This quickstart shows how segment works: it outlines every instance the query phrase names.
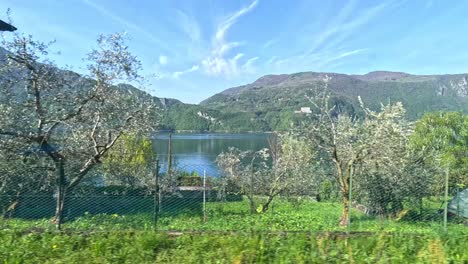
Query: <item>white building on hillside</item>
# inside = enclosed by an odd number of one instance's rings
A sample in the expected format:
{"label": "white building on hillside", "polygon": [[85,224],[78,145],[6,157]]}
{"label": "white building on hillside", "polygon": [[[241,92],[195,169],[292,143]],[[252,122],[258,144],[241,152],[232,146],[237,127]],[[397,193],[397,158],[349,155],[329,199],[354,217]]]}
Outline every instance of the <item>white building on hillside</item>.
{"label": "white building on hillside", "polygon": [[299,111],[293,111],[296,113],[308,114],[312,113],[311,109],[309,108],[311,107],[301,107]]}

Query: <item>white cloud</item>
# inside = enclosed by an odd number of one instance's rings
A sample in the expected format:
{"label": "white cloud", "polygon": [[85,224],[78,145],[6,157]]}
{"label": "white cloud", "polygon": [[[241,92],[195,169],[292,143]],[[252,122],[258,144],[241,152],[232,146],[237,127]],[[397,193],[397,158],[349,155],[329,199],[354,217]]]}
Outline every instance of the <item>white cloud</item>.
{"label": "white cloud", "polygon": [[215,35],[215,40],[221,43],[224,42],[224,38],[226,33],[229,29],[240,17],[249,12],[254,8],[255,8],[258,3],[258,0],[254,0],[248,7],[245,7],[240,10],[229,16],[218,25],[218,29]]}
{"label": "white cloud", "polygon": [[164,55],[160,55],[159,57],[159,61],[160,65],[164,65],[163,66],[167,64],[168,62],[168,57]]}
{"label": "white cloud", "polygon": [[335,61],[343,59],[343,58],[351,56],[356,54],[361,53],[367,50],[368,49],[355,49],[357,50],[348,51],[341,53],[337,55],[324,60],[323,61],[322,65],[325,65]]}
{"label": "white cloud", "polygon": [[235,41],[229,42],[225,39],[228,31],[237,21],[240,17],[246,14],[255,8],[258,4],[258,0],[255,0],[249,5],[228,16],[218,24],[216,33],[213,36],[211,53],[207,58],[203,59],[201,63],[206,73],[212,75],[223,75],[229,77],[239,74],[242,69],[238,64],[239,59],[242,58],[243,54],[239,53],[230,58],[226,58],[227,54],[233,49],[242,45],[244,42]]}
{"label": "white cloud", "polygon": [[249,58],[242,66],[242,70],[245,72],[250,73],[255,73],[255,69],[254,64],[259,58],[260,57],[251,57],[253,58]]}
{"label": "white cloud", "polygon": [[193,65],[192,67],[186,70],[182,71],[177,71],[172,74],[173,79],[174,78],[178,78],[183,75],[193,72],[198,71],[199,69],[199,65]]}

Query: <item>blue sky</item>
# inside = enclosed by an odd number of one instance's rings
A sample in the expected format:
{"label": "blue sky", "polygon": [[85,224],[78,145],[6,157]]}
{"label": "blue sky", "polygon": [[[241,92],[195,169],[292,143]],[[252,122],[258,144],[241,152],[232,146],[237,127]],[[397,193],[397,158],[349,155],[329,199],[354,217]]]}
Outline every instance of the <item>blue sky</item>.
{"label": "blue sky", "polygon": [[144,89],[156,96],[177,98],[185,102],[196,103],[227,88],[248,83],[264,75],[308,71],[352,73],[365,73],[376,70],[402,71],[416,74],[463,73],[468,71],[468,1],[418,0],[373,1],[343,0],[328,1],[310,0],[199,0],[187,1],[160,0],[154,1],[99,0],[2,0],[0,4],[1,18],[5,18],[6,9],[11,8],[14,24],[22,32],[33,35],[43,41],[56,40],[53,49],[61,53],[52,57],[59,66],[69,65],[78,72],[84,72],[82,59],[93,46],[99,33],[127,32],[131,39],[129,45],[142,62],[148,83]]}

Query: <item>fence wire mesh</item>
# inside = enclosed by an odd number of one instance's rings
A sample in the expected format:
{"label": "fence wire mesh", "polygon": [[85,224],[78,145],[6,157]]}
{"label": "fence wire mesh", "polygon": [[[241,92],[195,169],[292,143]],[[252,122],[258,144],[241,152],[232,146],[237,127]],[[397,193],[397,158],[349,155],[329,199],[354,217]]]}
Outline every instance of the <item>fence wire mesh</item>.
{"label": "fence wire mesh", "polygon": [[[363,190],[354,184],[350,200],[351,208],[350,222],[339,225],[345,210],[344,200],[339,188],[330,181],[323,181],[316,190],[311,189],[299,195],[291,195],[279,192],[273,196],[263,190],[260,186],[246,189],[238,186],[217,171],[211,175],[203,165],[186,165],[182,167],[175,167],[170,171],[159,166],[152,166],[153,170],[149,170],[151,181],[149,185],[106,185],[104,181],[90,181],[71,192],[66,194],[61,228],[69,230],[147,230],[151,229],[181,231],[256,231],[279,232],[286,231],[329,232],[393,232],[428,233],[444,230],[445,210],[447,205],[447,230],[467,232],[468,191],[460,186],[449,186],[448,199],[445,200],[445,187],[442,183],[437,189],[424,186],[412,186],[408,192],[396,193],[385,189]],[[0,229],[26,228],[55,229],[57,225],[56,219],[57,197],[56,193],[52,189],[0,194]]]}

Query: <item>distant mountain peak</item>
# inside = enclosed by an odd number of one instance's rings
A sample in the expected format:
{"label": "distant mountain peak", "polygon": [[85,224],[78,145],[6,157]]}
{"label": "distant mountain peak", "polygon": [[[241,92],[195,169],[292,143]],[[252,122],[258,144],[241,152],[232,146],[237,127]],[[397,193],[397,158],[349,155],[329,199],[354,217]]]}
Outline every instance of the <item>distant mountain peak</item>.
{"label": "distant mountain peak", "polygon": [[290,74],[283,74],[273,75],[273,74],[262,76],[252,83],[241,87],[256,87],[275,86],[286,82],[309,81],[314,81],[323,79],[327,76],[334,78],[342,77],[349,78],[349,77],[364,81],[389,81],[396,80],[408,77],[413,76],[413,75],[403,72],[381,71],[373,71],[363,75],[353,74],[332,73],[328,72],[301,72]]}
{"label": "distant mountain peak", "polygon": [[408,77],[413,75],[406,73],[402,72],[382,71],[373,71],[363,75],[351,75],[354,77],[361,80],[370,81],[387,81],[400,79]]}
{"label": "distant mountain peak", "polygon": [[279,75],[266,75],[261,77],[251,84],[253,86],[258,86],[275,85],[280,83],[286,80],[291,76],[287,74],[281,74]]}

